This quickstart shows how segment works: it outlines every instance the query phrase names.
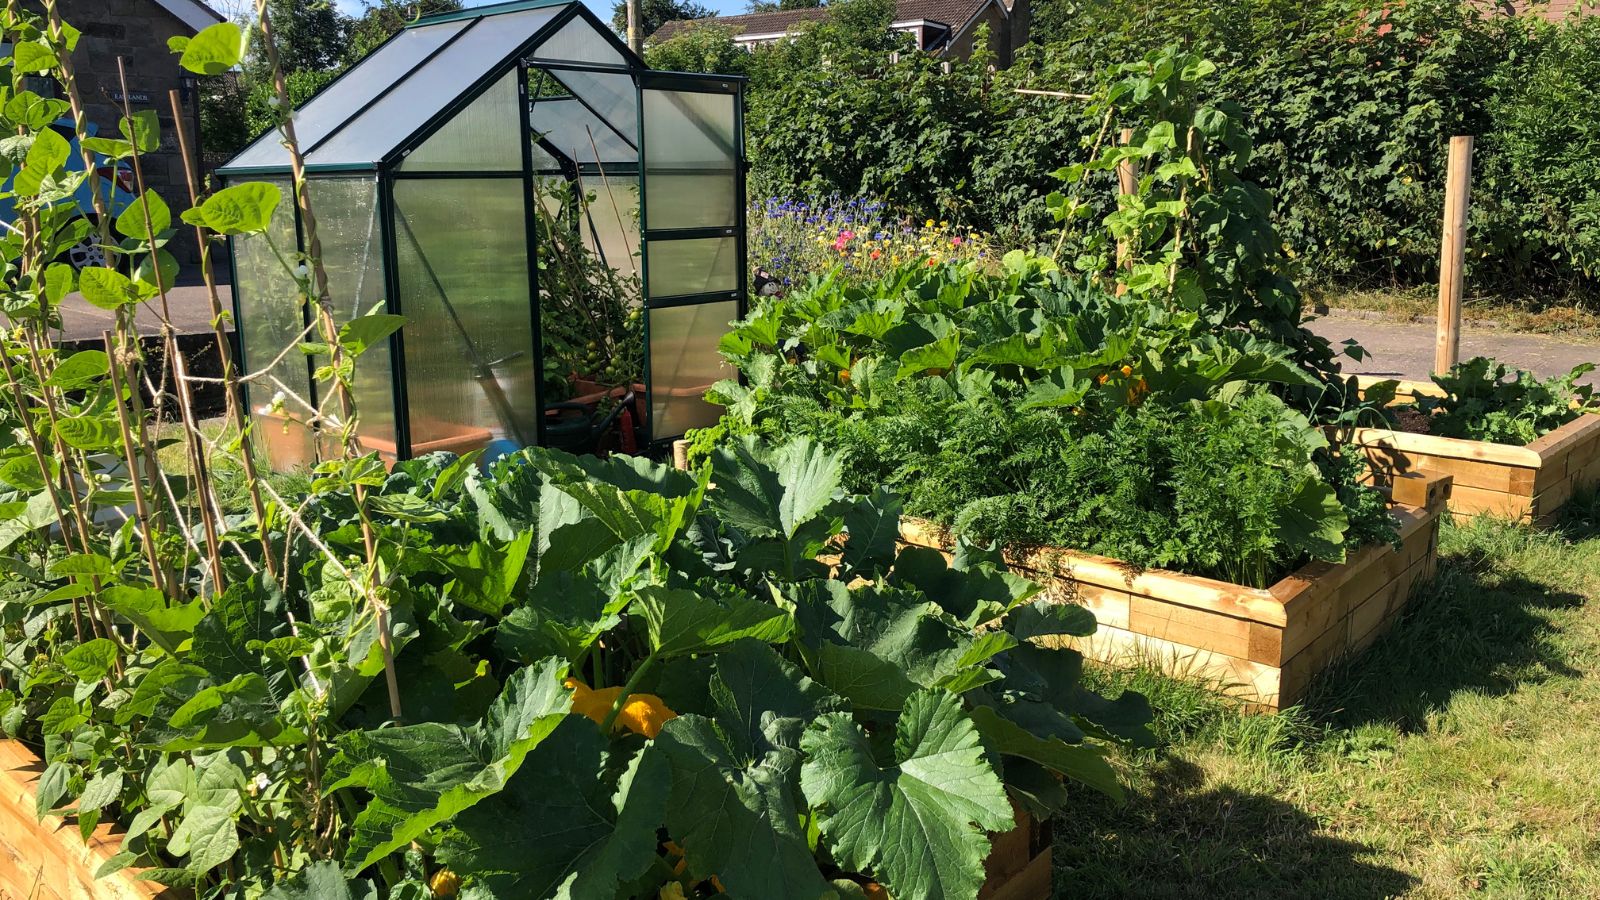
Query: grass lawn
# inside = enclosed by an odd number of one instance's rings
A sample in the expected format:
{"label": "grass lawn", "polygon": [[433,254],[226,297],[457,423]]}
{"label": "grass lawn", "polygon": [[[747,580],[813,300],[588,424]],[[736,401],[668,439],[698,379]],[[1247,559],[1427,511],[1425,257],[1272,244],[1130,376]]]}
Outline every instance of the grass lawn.
{"label": "grass lawn", "polygon": [[[1562,297],[1520,298],[1495,295],[1469,295],[1463,297],[1462,314],[1466,324],[1481,327],[1496,327],[1519,332],[1559,335],[1577,339],[1600,339],[1600,316],[1593,299],[1574,295]],[[1400,321],[1435,321],[1437,313],[1437,290],[1432,287],[1360,290],[1312,287],[1305,290],[1308,307],[1315,309],[1355,310],[1380,314],[1384,318]]]}
{"label": "grass lawn", "polygon": [[1122,759],[1134,790],[1122,806],[1085,795],[1080,812],[1057,825],[1056,894],[1061,897],[1227,898],[1522,897],[1600,897],[1600,501],[1581,502],[1560,528],[1545,532],[1484,522],[1445,529],[1439,575],[1418,597],[1403,622],[1366,653],[1324,679],[1307,705],[1272,716],[1242,716],[1197,686],[1145,673],[1095,671],[1104,686],[1123,682],[1152,696],[1165,748]]}

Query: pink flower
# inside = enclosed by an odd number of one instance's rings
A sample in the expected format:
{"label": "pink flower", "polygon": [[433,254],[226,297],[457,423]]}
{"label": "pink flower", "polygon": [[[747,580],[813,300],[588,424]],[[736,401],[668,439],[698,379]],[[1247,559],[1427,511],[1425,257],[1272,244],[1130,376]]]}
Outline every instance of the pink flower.
{"label": "pink flower", "polygon": [[951,242],[952,246],[960,246],[962,243],[962,239],[958,236],[952,237]]}

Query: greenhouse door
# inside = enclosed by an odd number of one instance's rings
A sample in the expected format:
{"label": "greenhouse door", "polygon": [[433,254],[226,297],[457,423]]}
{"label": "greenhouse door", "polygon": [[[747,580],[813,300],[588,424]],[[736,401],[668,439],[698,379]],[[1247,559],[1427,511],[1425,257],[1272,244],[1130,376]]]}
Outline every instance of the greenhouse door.
{"label": "greenhouse door", "polygon": [[649,435],[653,442],[678,437],[689,429],[715,423],[721,410],[701,398],[710,385],[732,374],[718,354],[718,344],[730,323],[744,314],[746,282],[741,81],[653,72],[640,75],[643,270],[646,313],[647,371],[650,405]]}

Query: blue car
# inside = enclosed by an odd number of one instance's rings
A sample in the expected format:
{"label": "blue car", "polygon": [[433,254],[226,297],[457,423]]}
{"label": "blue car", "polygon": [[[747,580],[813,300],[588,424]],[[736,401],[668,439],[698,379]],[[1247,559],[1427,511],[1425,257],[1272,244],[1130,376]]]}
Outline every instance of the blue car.
{"label": "blue car", "polygon": [[[97,217],[89,182],[86,178],[74,197],[74,202],[81,214],[92,226],[89,236],[66,252],[66,260],[77,269],[110,264],[109,253],[100,245]],[[133,172],[126,163],[95,154],[99,191],[108,200],[110,215],[117,216],[133,202],[135,186]],[[48,126],[70,142],[71,151],[66,164],[67,171],[83,171],[83,159],[72,119],[62,118]],[[0,197],[0,219],[10,222],[15,220],[15,208],[11,196]],[[96,125],[89,123],[88,130],[91,137],[97,133]],[[9,179],[4,188],[9,191]]]}

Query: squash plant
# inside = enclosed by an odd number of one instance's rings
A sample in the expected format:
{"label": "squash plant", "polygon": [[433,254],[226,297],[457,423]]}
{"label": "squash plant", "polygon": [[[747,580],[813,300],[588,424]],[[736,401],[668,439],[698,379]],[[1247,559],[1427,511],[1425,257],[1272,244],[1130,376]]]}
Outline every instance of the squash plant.
{"label": "squash plant", "polygon": [[[894,897],[972,897],[982,881],[987,832],[1011,828],[1014,804],[1042,816],[1065,808],[1074,783],[1115,795],[1121,791],[1102,750],[1110,741],[1148,742],[1149,705],[1139,695],[1103,699],[1079,685],[1080,657],[1061,643],[1095,628],[1086,610],[1038,601],[1037,587],[1008,573],[993,552],[963,544],[952,561],[928,549],[896,547],[899,504],[891,494],[844,495],[841,457],[801,439],[772,450],[747,442],[720,450],[695,473],[619,456],[605,461],[528,449],[481,475],[473,460],[437,455],[383,470],[368,459],[325,463],[303,514],[334,555],[296,550],[288,591],[242,576],[216,598],[174,603],[132,583],[110,596],[130,640],[125,671],[114,672],[104,643],[76,643],[60,630],[72,573],[116,563],[66,558],[9,581],[4,599],[7,732],[42,743],[50,765],[40,787],[40,812],[114,817],[130,830],[117,865],[158,863],[154,878],[194,885],[205,896],[244,896],[269,884],[275,897],[329,896],[324,888],[415,897],[443,871],[471,898],[652,896],[668,884],[737,896],[820,897],[882,883]],[[335,569],[337,559],[360,560],[362,540],[351,488],[367,484],[402,686],[403,722],[390,722],[372,613]]]}

